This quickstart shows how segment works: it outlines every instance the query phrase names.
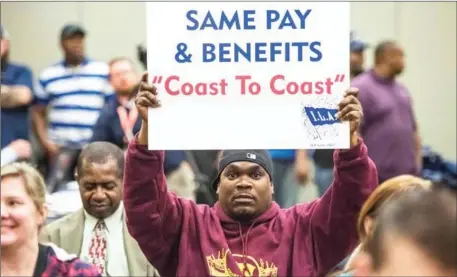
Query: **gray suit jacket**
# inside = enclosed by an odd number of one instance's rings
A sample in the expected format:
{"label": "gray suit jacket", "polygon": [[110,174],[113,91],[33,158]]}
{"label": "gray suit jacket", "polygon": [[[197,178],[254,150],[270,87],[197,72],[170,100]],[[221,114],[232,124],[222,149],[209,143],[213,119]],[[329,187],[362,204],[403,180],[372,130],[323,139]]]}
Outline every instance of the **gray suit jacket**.
{"label": "gray suit jacket", "polygon": [[[40,233],[40,242],[51,242],[62,248],[70,254],[75,254],[79,256],[81,252],[84,228],[84,211],[81,209],[45,226]],[[129,234],[124,217],[123,231],[124,229],[124,245],[126,253],[130,276],[159,276],[157,270],[151,265],[149,263],[136,242]]]}

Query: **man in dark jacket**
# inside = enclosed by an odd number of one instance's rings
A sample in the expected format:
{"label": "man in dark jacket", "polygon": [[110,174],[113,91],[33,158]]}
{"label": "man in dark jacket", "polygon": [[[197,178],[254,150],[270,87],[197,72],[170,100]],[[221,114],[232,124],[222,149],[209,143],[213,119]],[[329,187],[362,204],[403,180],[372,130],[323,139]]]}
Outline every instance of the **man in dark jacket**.
{"label": "man in dark jacket", "polygon": [[362,115],[357,89],[348,90],[339,106],[338,119],[350,122],[350,150],[336,150],[334,154],[335,176],[333,184],[322,198],[307,204],[299,204],[287,209],[282,209],[272,200],[273,190],[272,178],[273,174],[271,158],[266,150],[228,150],[223,152],[219,164],[219,174],[213,184],[218,194],[218,202],[212,207],[182,199],[167,191],[163,169],[164,151],[148,151],[148,109],[160,107],[156,88],[149,86],[145,74],[136,99],[136,105],[142,118],[142,126],[136,138],[130,142],[127,152],[124,181],[124,201],[130,234],[136,239],[149,262],[158,269],[161,276],[320,276],[325,274],[351,251],[357,241],[356,220],[360,207],[378,183],[376,168],[368,156],[368,150],[357,133]]}
{"label": "man in dark jacket", "polygon": [[[134,101],[140,78],[139,73],[135,70],[133,62],[124,57],[112,59],[109,64],[110,74],[109,79],[112,86],[116,93],[116,97],[105,105],[94,127],[93,136],[90,142],[101,141],[111,142],[122,149],[126,148],[134,133],[138,132],[141,126],[141,117],[139,117]],[[179,196],[190,199],[195,200],[195,192],[196,186],[192,170],[186,160],[187,159],[185,151],[175,150],[177,151],[166,151],[165,160],[165,175],[166,173],[169,188]]]}

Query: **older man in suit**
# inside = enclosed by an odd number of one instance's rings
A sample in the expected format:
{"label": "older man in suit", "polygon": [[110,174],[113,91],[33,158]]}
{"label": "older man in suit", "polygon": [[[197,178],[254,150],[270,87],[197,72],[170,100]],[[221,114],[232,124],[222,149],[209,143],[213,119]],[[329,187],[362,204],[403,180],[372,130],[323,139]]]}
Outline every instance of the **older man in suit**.
{"label": "older man in suit", "polygon": [[157,272],[147,261],[135,240],[129,234],[126,227],[126,221],[122,201],[122,183],[124,164],[124,153],[119,147],[107,142],[95,142],[87,145],[80,154],[75,175],[79,185],[79,189],[83,205],[82,209],[66,216],[46,226],[41,233],[41,238],[43,242],[49,241],[64,249],[69,253],[77,254],[81,259],[95,264],[104,276],[160,276]]}

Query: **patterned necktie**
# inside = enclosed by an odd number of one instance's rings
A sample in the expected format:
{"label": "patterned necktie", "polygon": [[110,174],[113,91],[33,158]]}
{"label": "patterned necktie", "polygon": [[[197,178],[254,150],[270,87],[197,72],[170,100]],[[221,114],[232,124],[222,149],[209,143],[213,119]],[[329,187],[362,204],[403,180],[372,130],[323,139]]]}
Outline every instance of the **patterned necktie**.
{"label": "patterned necktie", "polygon": [[103,220],[99,220],[96,225],[93,231],[90,245],[89,250],[89,255],[90,263],[94,264],[98,269],[101,274],[104,275],[106,270],[107,253],[106,226]]}

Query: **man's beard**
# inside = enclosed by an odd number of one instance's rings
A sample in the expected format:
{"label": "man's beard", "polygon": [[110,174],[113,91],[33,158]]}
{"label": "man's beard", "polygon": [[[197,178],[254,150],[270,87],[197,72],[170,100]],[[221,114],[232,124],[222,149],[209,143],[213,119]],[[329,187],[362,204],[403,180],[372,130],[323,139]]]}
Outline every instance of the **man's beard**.
{"label": "man's beard", "polygon": [[235,220],[241,222],[248,222],[252,220],[258,216],[258,214],[254,212],[242,211],[240,212],[234,213],[229,216]]}
{"label": "man's beard", "polygon": [[118,95],[125,96],[133,97],[135,96],[137,91],[139,87],[139,84],[136,84],[127,89],[122,90],[118,90],[117,93]]}
{"label": "man's beard", "polygon": [[351,68],[351,73],[352,77],[355,77],[359,75],[364,72],[364,69],[360,67],[358,68]]}
{"label": "man's beard", "polygon": [[126,89],[124,90],[118,90],[117,93],[118,95],[123,96],[131,96],[132,92],[132,90],[130,89]]}
{"label": "man's beard", "polygon": [[67,54],[66,58],[66,62],[71,65],[75,65],[75,66],[79,65],[83,62],[84,58],[84,56],[71,54]]}
{"label": "man's beard", "polygon": [[399,69],[393,69],[392,72],[392,77],[396,77],[402,74],[403,70],[403,68]]}

